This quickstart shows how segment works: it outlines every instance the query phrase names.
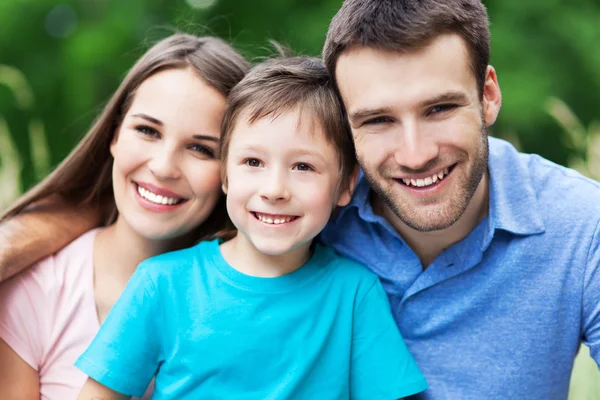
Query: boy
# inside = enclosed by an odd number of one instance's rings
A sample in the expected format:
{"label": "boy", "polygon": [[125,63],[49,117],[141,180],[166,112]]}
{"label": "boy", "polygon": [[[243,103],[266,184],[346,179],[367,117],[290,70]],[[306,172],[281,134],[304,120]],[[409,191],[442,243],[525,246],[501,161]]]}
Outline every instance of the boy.
{"label": "boy", "polygon": [[423,391],[428,386],[408,351],[394,323],[385,294],[377,277],[362,267],[337,255],[328,248],[312,243],[316,235],[323,229],[335,207],[348,204],[356,176],[354,152],[340,105],[324,67],[319,61],[302,58],[287,58],[268,61],[254,68],[230,94],[222,126],[221,149],[223,188],[227,195],[227,211],[239,234],[227,242],[214,241],[201,243],[192,248],[156,257],[141,264],[118,303],[113,308],[96,339],[76,364],[91,377],[78,398],[120,399],[141,393],[155,375],[155,398],[348,399],[394,399]]}

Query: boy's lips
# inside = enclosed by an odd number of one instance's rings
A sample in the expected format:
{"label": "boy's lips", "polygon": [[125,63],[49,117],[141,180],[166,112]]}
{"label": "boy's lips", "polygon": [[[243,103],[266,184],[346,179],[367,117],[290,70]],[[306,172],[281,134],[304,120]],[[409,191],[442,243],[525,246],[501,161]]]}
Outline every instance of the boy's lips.
{"label": "boy's lips", "polygon": [[270,214],[253,211],[250,213],[258,220],[266,224],[275,225],[281,225],[290,223],[301,217],[300,216],[281,214]]}

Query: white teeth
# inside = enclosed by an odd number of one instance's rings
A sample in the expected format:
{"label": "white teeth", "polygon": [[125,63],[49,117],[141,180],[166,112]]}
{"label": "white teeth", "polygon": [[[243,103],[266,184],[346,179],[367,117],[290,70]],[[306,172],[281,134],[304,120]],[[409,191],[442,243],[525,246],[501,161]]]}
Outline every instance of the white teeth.
{"label": "white teeth", "polygon": [[137,186],[137,189],[140,196],[151,202],[158,204],[169,205],[173,205],[179,203],[181,199],[165,197],[160,195],[157,195],[145,189],[140,186]]}
{"label": "white teeth", "polygon": [[291,220],[295,218],[291,216],[282,218],[274,218],[268,217],[258,213],[254,213],[258,219],[262,222],[264,222],[270,224],[281,224],[286,223],[291,221]]}
{"label": "white teeth", "polygon": [[445,168],[438,173],[428,177],[421,179],[413,179],[403,178],[401,179],[404,184],[408,186],[424,187],[429,186],[440,181],[445,178],[445,177],[449,172],[449,168]]}

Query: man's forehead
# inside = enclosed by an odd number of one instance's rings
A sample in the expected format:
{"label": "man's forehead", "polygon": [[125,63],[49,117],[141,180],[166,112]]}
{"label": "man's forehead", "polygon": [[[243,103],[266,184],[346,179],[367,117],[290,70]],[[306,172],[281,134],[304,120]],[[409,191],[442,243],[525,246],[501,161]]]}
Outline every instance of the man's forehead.
{"label": "man's forehead", "polygon": [[336,80],[346,106],[351,113],[351,108],[362,107],[368,104],[368,107],[383,107],[401,98],[411,102],[423,102],[447,93],[465,92],[470,95],[476,94],[477,84],[469,62],[465,46],[461,38],[455,35],[441,36],[425,48],[406,53],[362,47],[355,47],[343,53],[338,62],[336,69]]}

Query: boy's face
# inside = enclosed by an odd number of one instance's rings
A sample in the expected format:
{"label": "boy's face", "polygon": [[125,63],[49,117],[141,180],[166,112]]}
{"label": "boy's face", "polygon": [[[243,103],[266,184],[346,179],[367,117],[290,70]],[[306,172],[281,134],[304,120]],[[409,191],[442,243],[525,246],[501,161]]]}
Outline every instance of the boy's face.
{"label": "boy's face", "polygon": [[325,226],[335,205],[347,203],[350,197],[348,193],[338,196],[337,187],[340,180],[339,158],[333,146],[327,142],[322,128],[311,116],[303,115],[297,109],[282,113],[274,119],[266,117],[248,125],[247,115],[241,115],[232,133],[227,162],[227,183],[223,190],[227,193],[227,209],[230,217],[240,234],[238,239],[246,240],[261,253],[269,255],[283,255],[293,250],[300,251],[306,250],[313,239]]}

